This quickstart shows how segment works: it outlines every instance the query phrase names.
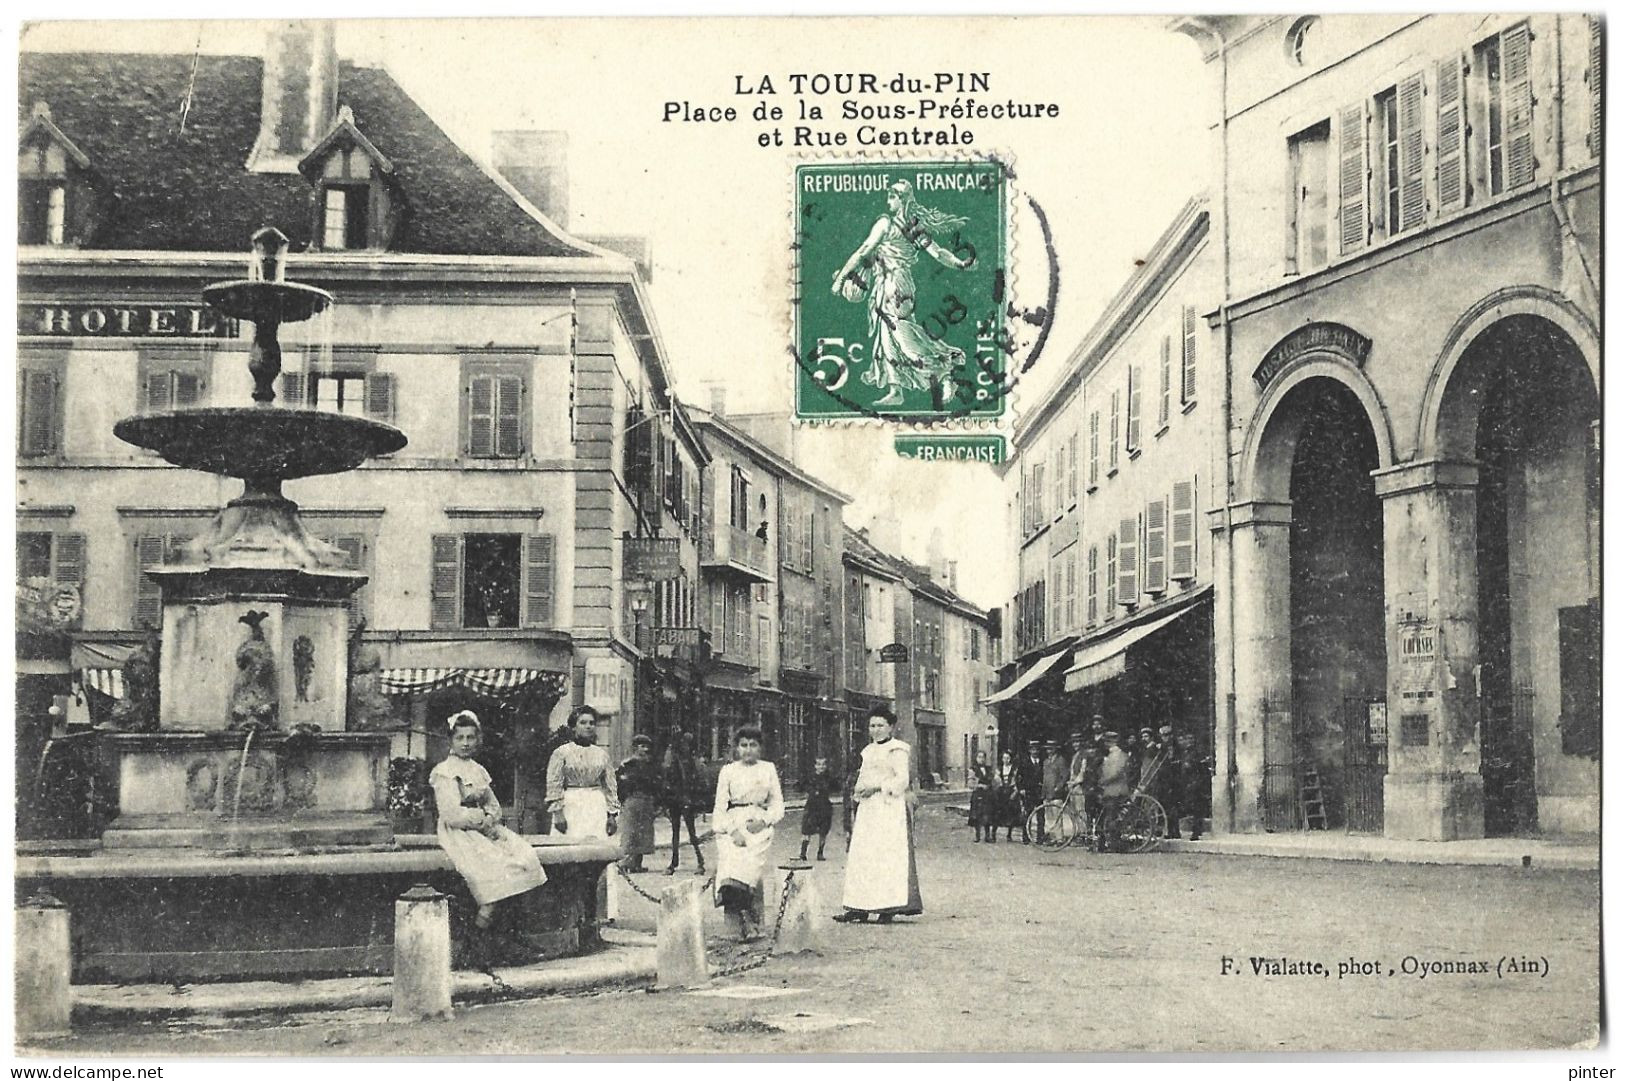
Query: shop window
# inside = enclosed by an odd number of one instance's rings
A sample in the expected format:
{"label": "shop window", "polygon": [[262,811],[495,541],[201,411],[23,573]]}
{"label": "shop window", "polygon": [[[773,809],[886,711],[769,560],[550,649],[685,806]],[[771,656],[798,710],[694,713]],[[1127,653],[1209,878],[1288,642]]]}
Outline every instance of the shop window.
{"label": "shop window", "polygon": [[436,535],[432,538],[431,625],[436,628],[504,628],[553,626],[555,615],[555,538],[550,534],[473,533]]}

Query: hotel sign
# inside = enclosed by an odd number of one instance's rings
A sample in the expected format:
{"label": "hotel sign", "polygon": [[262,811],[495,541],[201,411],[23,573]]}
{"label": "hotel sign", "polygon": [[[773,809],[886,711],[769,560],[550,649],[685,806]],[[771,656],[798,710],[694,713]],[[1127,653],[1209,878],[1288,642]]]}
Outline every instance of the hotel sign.
{"label": "hotel sign", "polygon": [[624,538],[623,578],[628,580],[663,581],[679,577],[682,573],[679,542],[678,538],[636,538],[628,536]]}
{"label": "hotel sign", "polygon": [[239,337],[239,321],[221,314],[205,304],[90,303],[69,302],[65,303],[18,303],[18,334],[22,336],[185,339],[234,339]]}

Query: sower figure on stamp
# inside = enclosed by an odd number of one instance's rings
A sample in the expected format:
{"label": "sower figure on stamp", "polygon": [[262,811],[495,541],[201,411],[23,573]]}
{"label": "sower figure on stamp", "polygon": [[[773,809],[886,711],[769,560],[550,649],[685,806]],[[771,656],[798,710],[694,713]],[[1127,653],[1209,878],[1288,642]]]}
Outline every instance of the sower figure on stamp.
{"label": "sower figure on stamp", "polygon": [[964,351],[930,334],[916,318],[916,287],[913,268],[920,250],[946,267],[963,270],[972,267],[975,255],[963,258],[943,248],[933,236],[965,224],[967,220],[919,205],[911,183],[899,179],[887,192],[887,212],[876,219],[867,237],[834,274],[831,291],[849,301],[866,301],[872,362],[859,378],[868,385],[887,390],[874,404],[877,408],[902,404],[904,390],[931,390],[936,408],[943,408],[954,396],[953,372],[966,360]]}
{"label": "sower figure on stamp", "polygon": [[680,863],[680,827],[686,823],[690,843],[695,853],[698,873],[705,873],[704,854],[696,833],[695,814],[708,803],[708,794],[703,791],[702,768],[694,748],[695,742],[692,733],[685,732],[679,724],[672,724],[668,739],[668,744],[662,757],[662,789],[666,812],[671,824],[671,861],[665,873],[674,875]]}

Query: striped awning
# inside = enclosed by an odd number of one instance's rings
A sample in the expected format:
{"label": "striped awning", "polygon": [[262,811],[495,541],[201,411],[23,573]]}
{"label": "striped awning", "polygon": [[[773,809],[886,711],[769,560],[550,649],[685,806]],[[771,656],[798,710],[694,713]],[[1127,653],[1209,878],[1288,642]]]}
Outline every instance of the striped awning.
{"label": "striped awning", "polygon": [[421,695],[453,687],[463,687],[486,697],[500,698],[522,690],[550,691],[556,695],[563,694],[566,678],[562,673],[530,668],[489,668],[413,667],[385,669],[380,672],[379,686],[383,693],[393,695]]}
{"label": "striped awning", "polygon": [[118,668],[85,667],[80,670],[81,683],[86,688],[115,699],[122,699],[124,695],[124,684],[122,670]]}

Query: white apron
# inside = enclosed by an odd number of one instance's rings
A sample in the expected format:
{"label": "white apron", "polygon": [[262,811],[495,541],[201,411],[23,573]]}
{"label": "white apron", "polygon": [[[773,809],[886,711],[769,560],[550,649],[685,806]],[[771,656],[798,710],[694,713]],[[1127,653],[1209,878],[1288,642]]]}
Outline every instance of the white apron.
{"label": "white apron", "polygon": [[842,902],[844,908],[877,913],[919,913],[921,907],[913,857],[907,797],[909,746],[894,738],[881,745],[872,743],[864,749],[857,785],[880,785],[880,791],[859,802],[848,856]]}

